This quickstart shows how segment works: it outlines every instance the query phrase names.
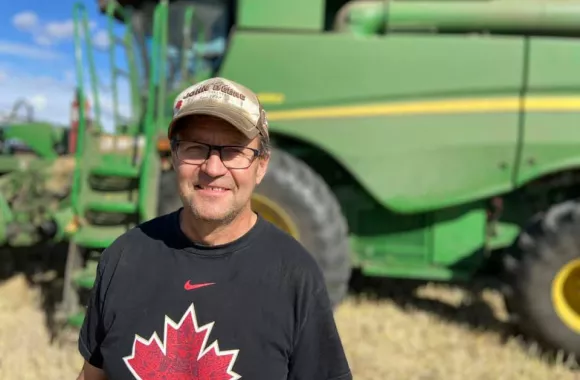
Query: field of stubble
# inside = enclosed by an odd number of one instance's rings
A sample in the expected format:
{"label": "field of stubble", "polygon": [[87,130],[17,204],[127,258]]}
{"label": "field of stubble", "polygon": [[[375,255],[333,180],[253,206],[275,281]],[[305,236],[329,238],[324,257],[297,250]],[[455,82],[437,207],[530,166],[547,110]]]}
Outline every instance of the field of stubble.
{"label": "field of stubble", "polygon": [[[580,371],[575,372],[562,364],[551,364],[539,358],[532,348],[525,348],[513,337],[505,337],[502,306],[496,293],[485,289],[474,297],[473,292],[447,286],[423,285],[413,292],[397,282],[386,285],[389,294],[381,297],[364,295],[349,298],[337,311],[336,318],[355,378],[359,380],[456,380],[563,380],[580,379]],[[0,379],[7,380],[43,379],[48,380],[75,379],[81,364],[81,360],[72,342],[62,346],[51,344],[40,302],[39,290],[29,287],[24,278],[17,276],[0,283]]]}

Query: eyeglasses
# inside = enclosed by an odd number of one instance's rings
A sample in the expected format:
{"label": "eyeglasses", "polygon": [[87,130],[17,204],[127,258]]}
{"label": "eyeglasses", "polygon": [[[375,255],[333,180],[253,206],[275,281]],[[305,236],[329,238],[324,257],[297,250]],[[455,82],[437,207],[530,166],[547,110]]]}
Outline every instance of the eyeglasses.
{"label": "eyeglasses", "polygon": [[242,146],[228,145],[212,145],[198,142],[178,140],[173,142],[175,152],[178,159],[186,164],[197,165],[201,165],[209,158],[212,151],[215,150],[219,151],[220,158],[225,167],[229,169],[244,169],[249,167],[260,153],[260,150]]}

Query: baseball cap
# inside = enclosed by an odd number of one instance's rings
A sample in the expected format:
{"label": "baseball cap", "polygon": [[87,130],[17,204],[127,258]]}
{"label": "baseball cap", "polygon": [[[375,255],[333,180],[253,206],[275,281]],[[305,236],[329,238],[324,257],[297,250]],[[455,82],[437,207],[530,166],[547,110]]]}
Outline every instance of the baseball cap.
{"label": "baseball cap", "polygon": [[268,137],[268,125],[266,113],[254,92],[239,83],[219,77],[214,77],[195,84],[185,89],[175,98],[173,108],[173,116],[168,129],[168,138],[172,137],[174,127],[178,120],[190,115],[208,115],[220,118],[230,123],[251,140],[261,133],[264,137]]}

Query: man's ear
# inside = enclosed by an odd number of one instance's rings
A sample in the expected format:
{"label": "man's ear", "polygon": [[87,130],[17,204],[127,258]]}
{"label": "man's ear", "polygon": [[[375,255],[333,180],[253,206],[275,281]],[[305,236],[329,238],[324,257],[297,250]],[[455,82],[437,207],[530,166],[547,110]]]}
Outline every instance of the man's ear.
{"label": "man's ear", "polygon": [[270,156],[271,155],[267,154],[259,158],[258,161],[256,177],[256,185],[259,185],[263,179],[267,172]]}

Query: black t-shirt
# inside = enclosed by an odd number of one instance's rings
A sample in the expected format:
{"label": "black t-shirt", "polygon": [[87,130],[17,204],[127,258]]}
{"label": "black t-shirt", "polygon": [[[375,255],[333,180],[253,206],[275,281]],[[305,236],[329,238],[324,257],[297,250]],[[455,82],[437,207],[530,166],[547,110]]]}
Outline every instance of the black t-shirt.
{"label": "black t-shirt", "polygon": [[251,230],[236,241],[220,246],[209,247],[192,243],[179,227],[179,210],[144,223],[121,236],[102,254],[85,320],[80,332],[79,349],[84,358],[96,367],[103,368],[110,379],[198,379],[331,380],[352,379],[335,322],[321,272],[309,253],[296,241],[260,217]]}

